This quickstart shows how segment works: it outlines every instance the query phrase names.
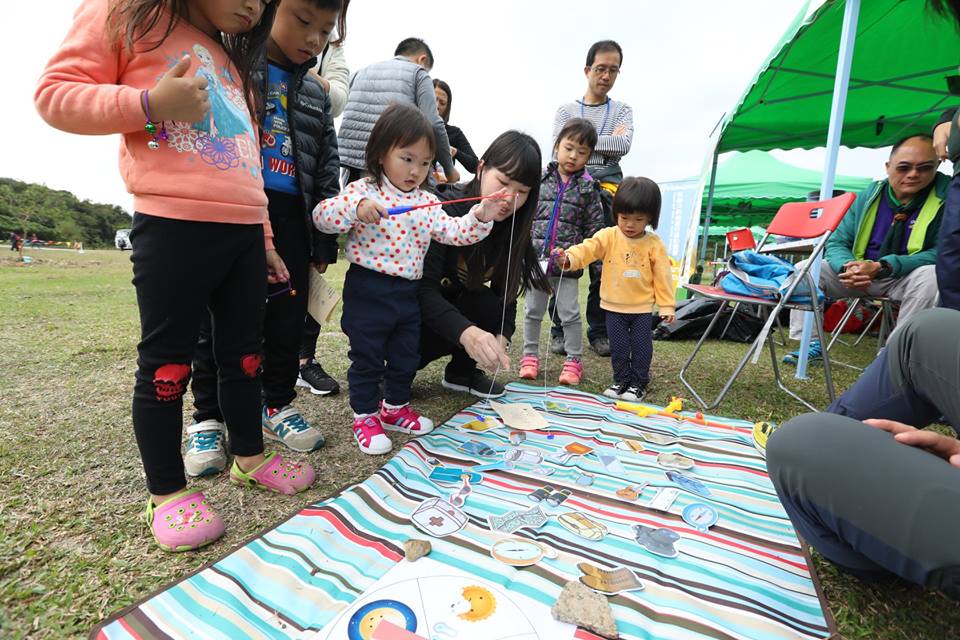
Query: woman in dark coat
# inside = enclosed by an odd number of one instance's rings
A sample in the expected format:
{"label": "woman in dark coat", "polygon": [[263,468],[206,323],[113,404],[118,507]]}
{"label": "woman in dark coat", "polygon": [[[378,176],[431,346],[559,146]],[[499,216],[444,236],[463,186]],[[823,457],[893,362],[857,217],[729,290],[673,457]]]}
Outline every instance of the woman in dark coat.
{"label": "woman in dark coat", "polygon": [[[504,394],[504,388],[478,368],[478,364],[494,374],[510,370],[510,361],[506,351],[514,331],[518,296],[526,287],[550,288],[538,263],[530,237],[532,221],[537,205],[542,158],[538,145],[530,136],[516,131],[508,131],[497,138],[478,162],[474,179],[464,185],[441,185],[440,197],[445,200],[491,194],[505,187],[514,198],[503,202],[503,209],[488,237],[476,245],[460,247],[432,243],[426,257],[419,295],[422,319],[420,368],[441,357],[452,356],[446,367],[442,385],[449,389],[468,392],[481,397],[495,397]],[[451,216],[463,216],[474,203],[445,205],[444,211]]]}

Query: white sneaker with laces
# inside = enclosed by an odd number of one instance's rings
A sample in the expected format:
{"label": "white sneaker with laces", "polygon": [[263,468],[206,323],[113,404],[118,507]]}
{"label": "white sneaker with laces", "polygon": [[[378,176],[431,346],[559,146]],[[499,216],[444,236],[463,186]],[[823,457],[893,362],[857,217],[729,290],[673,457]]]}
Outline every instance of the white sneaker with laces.
{"label": "white sneaker with laces", "polygon": [[197,477],[217,474],[226,468],[227,460],[225,448],[225,423],[213,419],[209,419],[187,427],[188,438],[186,451],[183,458],[186,474],[191,477]]}

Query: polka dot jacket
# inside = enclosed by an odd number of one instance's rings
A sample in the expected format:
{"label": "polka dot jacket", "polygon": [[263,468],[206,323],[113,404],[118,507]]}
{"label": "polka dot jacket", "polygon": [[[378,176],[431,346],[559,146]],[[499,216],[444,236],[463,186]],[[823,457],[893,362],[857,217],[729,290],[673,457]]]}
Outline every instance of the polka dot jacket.
{"label": "polka dot jacket", "polygon": [[[316,227],[324,233],[347,233],[346,256],[350,262],[378,272],[411,280],[421,280],[424,259],[432,239],[447,245],[464,246],[478,243],[490,233],[494,222],[480,222],[474,215],[475,207],[463,217],[452,217],[444,213],[436,196],[420,189],[404,192],[398,189],[384,177],[380,186],[370,177],[350,183],[338,196],[323,201],[313,210],[313,219]],[[377,202],[386,208],[433,203],[437,205],[381,218],[378,224],[366,224],[357,219],[357,207],[365,197]]]}

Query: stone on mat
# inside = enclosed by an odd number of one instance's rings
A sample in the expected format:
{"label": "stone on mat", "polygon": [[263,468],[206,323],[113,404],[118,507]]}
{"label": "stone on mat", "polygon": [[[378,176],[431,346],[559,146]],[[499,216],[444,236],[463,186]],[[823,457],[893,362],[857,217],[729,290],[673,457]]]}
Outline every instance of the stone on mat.
{"label": "stone on mat", "polygon": [[408,539],[403,544],[405,557],[408,561],[413,562],[430,553],[432,547],[430,541],[415,539]]}
{"label": "stone on mat", "polygon": [[577,625],[608,639],[615,640],[618,636],[613,612],[606,597],[591,590],[578,581],[571,581],[566,584],[558,599],[551,610],[553,617],[560,621]]}

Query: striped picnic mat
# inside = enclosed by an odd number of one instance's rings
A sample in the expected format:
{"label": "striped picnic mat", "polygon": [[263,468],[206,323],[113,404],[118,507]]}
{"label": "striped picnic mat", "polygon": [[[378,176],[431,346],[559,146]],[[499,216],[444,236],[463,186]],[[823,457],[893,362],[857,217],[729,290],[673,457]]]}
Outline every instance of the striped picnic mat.
{"label": "striped picnic mat", "polygon": [[[410,538],[431,539],[429,560],[523,602],[522,609],[546,617],[565,584],[583,575],[577,565],[585,561],[602,568],[625,566],[645,585],[642,590],[625,591],[609,597],[621,639],[782,638],[828,638],[835,629],[813,579],[810,563],[767,477],[764,460],[752,446],[751,422],[713,417],[714,427],[663,416],[640,417],[617,409],[610,399],[565,388],[547,389],[511,383],[502,403],[529,403],[548,420],[548,428],[526,432],[522,456],[513,467],[485,471],[471,486],[462,508],[467,517],[465,528],[443,538],[430,538],[411,523],[410,516],[423,500],[455,494],[459,486],[435,482],[428,477],[437,466],[465,469],[501,460],[513,450],[507,427],[475,432],[464,425],[495,414],[486,400],[467,408],[427,435],[411,441],[370,478],[306,509],[217,561],[105,621],[90,634],[97,638],[324,638],[381,585],[387,572],[404,565],[402,542]],[[509,566],[492,557],[490,546],[507,535],[491,529],[488,518],[539,506],[550,519],[540,527],[520,529],[512,535],[535,540],[557,553],[526,567]],[[656,459],[660,452],[677,452],[696,461],[687,473],[705,484],[710,494],[703,498],[672,482]],[[676,558],[653,554],[638,543],[634,525],[668,528],[679,535]],[[586,540],[559,523],[557,516],[574,511],[607,529],[601,541]],[[696,529],[681,518],[682,509],[693,503],[708,503],[720,517],[710,529]],[[530,494],[545,485],[569,490],[570,496],[558,506],[531,502]],[[658,487],[678,487],[680,495],[666,513],[646,506]],[[616,490],[649,482],[636,502],[618,496]],[[472,635],[467,625],[451,631],[450,638],[496,640],[490,635]],[[641,438],[646,433],[677,438],[674,444],[659,445]],[[432,633],[422,620],[416,630],[421,637],[446,639],[447,634]],[[554,630],[548,635],[499,635],[503,637],[560,640]],[[572,442],[575,450],[593,449],[585,455],[561,456]],[[568,638],[593,638],[570,625]],[[643,442],[642,451],[625,445],[626,439]],[[371,637],[354,628],[350,639]]]}

